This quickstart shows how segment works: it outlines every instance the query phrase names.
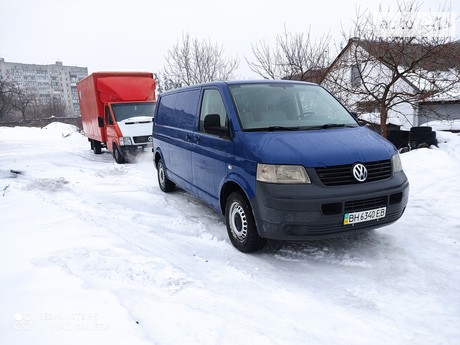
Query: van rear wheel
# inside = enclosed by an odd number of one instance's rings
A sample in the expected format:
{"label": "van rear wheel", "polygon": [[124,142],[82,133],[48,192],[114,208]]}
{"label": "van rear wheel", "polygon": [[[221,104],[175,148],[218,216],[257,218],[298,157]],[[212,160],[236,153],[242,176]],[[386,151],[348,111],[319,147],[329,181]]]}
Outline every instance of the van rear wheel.
{"label": "van rear wheel", "polygon": [[226,220],[226,225],[229,238],[235,248],[244,253],[248,253],[256,251],[262,248],[266,244],[266,239],[260,237],[257,231],[253,214],[249,205],[245,198],[238,192],[234,192],[227,198],[225,214]]}
{"label": "van rear wheel", "polygon": [[101,154],[102,152],[102,146],[101,142],[100,142],[96,140],[90,139],[91,149],[93,150],[94,154]]}
{"label": "van rear wheel", "polygon": [[166,193],[173,191],[175,187],[175,184],[167,178],[165,170],[164,162],[160,159],[157,164],[157,173],[159,186],[162,191]]}

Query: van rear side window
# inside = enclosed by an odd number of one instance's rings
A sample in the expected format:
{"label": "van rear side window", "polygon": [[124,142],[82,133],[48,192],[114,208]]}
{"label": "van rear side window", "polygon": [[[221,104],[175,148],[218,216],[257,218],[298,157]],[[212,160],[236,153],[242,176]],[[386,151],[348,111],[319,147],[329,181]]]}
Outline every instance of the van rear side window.
{"label": "van rear side window", "polygon": [[196,113],[198,106],[199,94],[200,90],[197,89],[170,95],[163,96],[161,101],[159,114],[160,114],[159,118],[155,119],[156,123],[160,125],[167,124],[170,126],[182,128],[188,130],[193,130],[195,125]]}
{"label": "van rear side window", "polygon": [[160,102],[158,106],[159,107],[158,112],[159,116],[155,117],[155,123],[163,125],[167,124],[170,125],[177,126],[177,121],[174,114],[175,112],[175,106],[177,94],[173,94],[171,95],[167,95],[162,97]]}
{"label": "van rear side window", "polygon": [[178,121],[179,127],[188,130],[193,130],[196,122],[196,114],[198,107],[198,103],[200,90],[198,89],[196,90],[192,90],[185,92],[178,93],[175,106],[175,115]]}

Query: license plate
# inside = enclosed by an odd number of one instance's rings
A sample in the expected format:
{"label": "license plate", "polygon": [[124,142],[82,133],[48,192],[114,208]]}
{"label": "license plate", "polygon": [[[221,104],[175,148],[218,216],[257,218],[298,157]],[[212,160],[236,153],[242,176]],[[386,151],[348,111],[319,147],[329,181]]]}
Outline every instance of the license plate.
{"label": "license plate", "polygon": [[344,218],[343,225],[355,224],[358,223],[370,221],[382,218],[384,218],[386,214],[386,207],[381,207],[383,208],[378,208],[364,211],[349,213],[344,214]]}

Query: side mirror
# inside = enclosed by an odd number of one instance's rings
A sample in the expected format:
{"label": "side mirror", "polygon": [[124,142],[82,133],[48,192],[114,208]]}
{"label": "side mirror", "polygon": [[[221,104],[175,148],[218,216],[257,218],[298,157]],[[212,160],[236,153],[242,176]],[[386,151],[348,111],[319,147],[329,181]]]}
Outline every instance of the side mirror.
{"label": "side mirror", "polygon": [[204,131],[207,133],[220,136],[226,136],[228,131],[226,127],[221,127],[220,122],[220,115],[216,114],[209,114],[205,116],[204,121]]}
{"label": "side mirror", "polygon": [[104,123],[103,118],[102,116],[98,116],[98,125],[100,128],[104,127]]}

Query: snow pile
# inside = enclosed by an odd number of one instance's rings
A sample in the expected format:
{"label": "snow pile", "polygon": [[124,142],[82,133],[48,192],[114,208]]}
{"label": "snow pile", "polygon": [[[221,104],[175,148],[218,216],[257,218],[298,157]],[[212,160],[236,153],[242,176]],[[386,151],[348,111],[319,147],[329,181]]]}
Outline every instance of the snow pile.
{"label": "snow pile", "polygon": [[421,126],[427,126],[432,127],[433,130],[438,131],[460,131],[460,119],[456,119],[454,120],[445,120],[431,121],[424,124]]}
{"label": "snow pile", "polygon": [[0,316],[0,344],[333,344],[458,344],[460,340],[460,274],[458,268],[460,256],[460,136],[438,132],[439,148],[414,150],[401,156],[411,187],[409,204],[403,218],[395,224],[360,236],[324,241],[285,243],[278,249],[245,256],[231,246],[221,217],[205,205],[181,191],[166,195],[160,192],[150,154],[142,158],[135,164],[117,165],[110,154],[93,155],[86,139],[72,127],[54,123],[46,128],[0,128],[0,254],[0,294],[3,298]]}
{"label": "snow pile", "polygon": [[65,124],[57,122],[53,122],[48,125],[42,128],[45,130],[56,135],[60,135],[63,137],[67,137],[74,134],[79,132],[79,130],[76,126],[70,125]]}

